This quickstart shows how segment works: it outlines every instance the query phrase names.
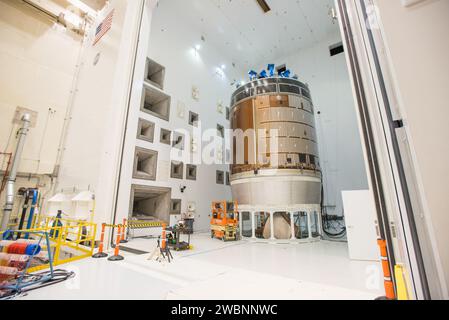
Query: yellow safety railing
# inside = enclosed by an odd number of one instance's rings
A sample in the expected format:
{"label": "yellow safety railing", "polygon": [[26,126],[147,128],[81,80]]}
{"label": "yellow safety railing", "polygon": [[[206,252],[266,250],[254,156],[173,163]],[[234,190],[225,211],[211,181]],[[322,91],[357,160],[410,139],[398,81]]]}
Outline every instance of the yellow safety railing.
{"label": "yellow safety railing", "polygon": [[[33,229],[23,231],[25,234],[27,231],[38,232],[48,232],[51,248],[42,247],[43,251],[50,251],[53,262],[53,266],[56,266],[83,259],[92,256],[95,246],[96,229],[97,225],[93,223],[84,221],[68,219],[61,219],[53,217],[44,217],[37,220]],[[28,271],[33,272],[49,268],[49,264],[41,264],[43,265],[34,266]]]}

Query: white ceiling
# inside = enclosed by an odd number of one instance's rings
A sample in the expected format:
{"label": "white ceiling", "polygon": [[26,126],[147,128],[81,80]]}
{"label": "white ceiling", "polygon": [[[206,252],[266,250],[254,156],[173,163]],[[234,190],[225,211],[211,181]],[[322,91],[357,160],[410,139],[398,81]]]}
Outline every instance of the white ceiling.
{"label": "white ceiling", "polygon": [[324,39],[328,34],[336,32],[338,26],[332,22],[328,12],[333,5],[334,0],[266,0],[272,10],[265,14],[259,6],[256,0],[160,0],[159,7],[155,14],[173,14],[198,29],[198,41],[203,35],[206,41],[204,45],[211,44],[231,58],[238,65],[246,70],[274,61],[278,58],[287,56]]}

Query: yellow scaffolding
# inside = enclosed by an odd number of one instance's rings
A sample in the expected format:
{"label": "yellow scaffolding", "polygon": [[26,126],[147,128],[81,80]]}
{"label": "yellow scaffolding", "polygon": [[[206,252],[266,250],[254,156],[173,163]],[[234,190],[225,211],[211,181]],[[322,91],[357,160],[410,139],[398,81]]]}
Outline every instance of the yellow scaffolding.
{"label": "yellow scaffolding", "polygon": [[[61,219],[53,217],[44,217],[36,221],[34,228],[29,230],[24,230],[23,235],[27,232],[46,232],[49,234],[50,248],[43,246],[44,251],[51,250],[53,262],[53,267],[86,258],[91,257],[94,251],[96,231],[97,225],[91,222],[68,219]],[[28,272],[35,272],[49,268],[49,263],[31,267]]]}

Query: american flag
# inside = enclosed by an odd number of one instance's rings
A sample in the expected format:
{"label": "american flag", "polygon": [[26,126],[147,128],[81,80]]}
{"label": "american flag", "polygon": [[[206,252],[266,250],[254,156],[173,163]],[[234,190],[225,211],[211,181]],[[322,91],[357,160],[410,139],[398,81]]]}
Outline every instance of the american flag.
{"label": "american flag", "polygon": [[112,25],[113,18],[114,14],[114,10],[112,10],[99,26],[98,26],[96,30],[95,37],[93,44],[94,47],[106,33],[111,29]]}

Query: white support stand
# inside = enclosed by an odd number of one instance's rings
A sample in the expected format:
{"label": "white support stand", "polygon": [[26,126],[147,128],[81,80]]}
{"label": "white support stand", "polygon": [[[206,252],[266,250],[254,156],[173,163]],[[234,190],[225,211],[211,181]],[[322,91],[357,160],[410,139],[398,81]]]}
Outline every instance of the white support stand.
{"label": "white support stand", "polygon": [[243,219],[242,212],[239,212],[239,229],[240,239],[244,238],[243,237]]}
{"label": "white support stand", "polygon": [[306,211],[307,216],[308,230],[308,237],[309,239],[313,239],[311,224],[311,211],[309,210]]}
{"label": "white support stand", "polygon": [[[318,232],[322,233],[322,225],[319,217],[320,209],[320,205],[314,204],[295,204],[297,205],[281,206],[258,206],[240,205],[239,210],[241,214],[245,213],[249,213],[251,218],[251,224],[252,232],[250,237],[243,237],[243,221],[242,216],[239,222],[240,226],[240,233],[243,239],[262,241],[273,243],[277,243],[276,240],[284,240],[281,242],[288,241],[294,243],[303,243],[319,241],[321,237],[314,238],[312,231],[312,212],[318,212],[318,217],[317,228]],[[274,212],[285,212],[289,214],[292,222],[291,225],[291,237],[288,239],[276,239],[274,232]],[[256,236],[256,222],[255,217],[257,212],[265,212],[270,215],[270,230],[271,234],[268,239],[258,239]],[[303,212],[307,214],[307,227],[308,237],[303,239],[297,239],[295,233],[295,226],[294,221],[295,213],[300,213]]]}
{"label": "white support stand", "polygon": [[318,228],[317,226],[318,232],[319,234],[322,239],[323,234],[322,225],[322,218],[320,212],[317,212],[318,224]]}
{"label": "white support stand", "polygon": [[252,233],[252,239],[256,239],[255,226],[255,213],[253,210],[251,213],[251,217]]}
{"label": "white support stand", "polygon": [[291,221],[291,240],[296,240],[295,233],[295,229],[294,216],[294,212],[289,212]]}

